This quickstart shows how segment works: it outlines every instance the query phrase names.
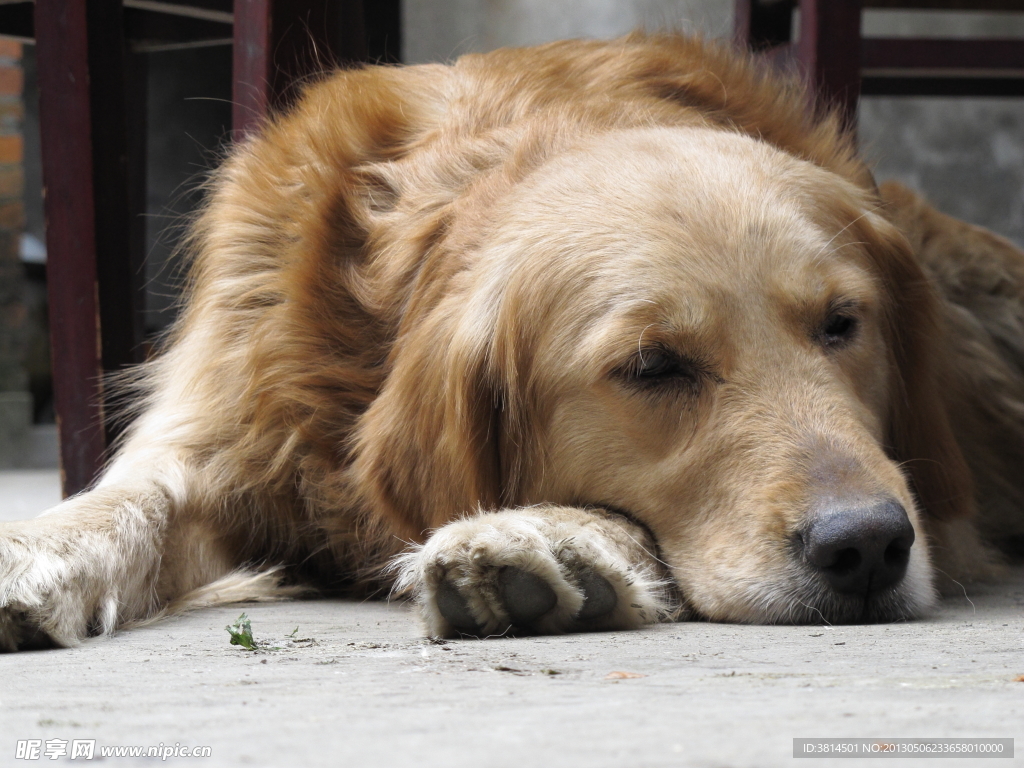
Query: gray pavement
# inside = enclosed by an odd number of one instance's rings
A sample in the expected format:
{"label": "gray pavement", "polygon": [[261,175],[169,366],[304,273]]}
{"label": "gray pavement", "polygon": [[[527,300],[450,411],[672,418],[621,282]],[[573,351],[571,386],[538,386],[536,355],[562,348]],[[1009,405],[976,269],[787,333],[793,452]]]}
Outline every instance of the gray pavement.
{"label": "gray pavement", "polygon": [[[890,625],[770,627],[691,623],[656,626],[640,632],[434,643],[421,638],[415,617],[406,605],[319,600],[210,609],[84,644],[77,649],[0,656],[0,765],[55,764],[44,755],[35,761],[15,758],[18,740],[95,740],[95,761],[102,746],[210,746],[211,757],[166,760],[208,766],[761,766],[862,765],[862,760],[797,760],[792,757],[793,737],[1015,737],[1016,759],[944,759],[938,765],[1024,765],[1024,667],[1024,576],[1021,572],[1009,585],[967,588],[969,597],[949,600],[928,620]],[[255,637],[271,648],[253,653],[231,645],[225,627],[244,610],[250,616]],[[154,765],[160,758],[107,757],[104,765]],[[935,765],[931,761],[900,759],[898,765]]]}

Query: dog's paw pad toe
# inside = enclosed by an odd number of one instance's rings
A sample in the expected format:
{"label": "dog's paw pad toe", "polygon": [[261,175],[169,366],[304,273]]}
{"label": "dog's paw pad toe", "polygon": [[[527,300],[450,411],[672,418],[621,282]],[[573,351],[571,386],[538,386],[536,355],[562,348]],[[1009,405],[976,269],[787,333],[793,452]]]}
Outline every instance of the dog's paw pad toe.
{"label": "dog's paw pad toe", "polygon": [[509,566],[501,569],[498,578],[499,591],[506,611],[514,624],[520,626],[528,626],[542,617],[554,608],[557,602],[557,597],[553,589],[543,578],[519,568]]}
{"label": "dog's paw pad toe", "polygon": [[461,633],[474,635],[479,634],[479,627],[470,609],[467,601],[454,585],[445,579],[438,585],[435,598],[438,610],[447,622],[457,631]]}
{"label": "dog's paw pad toe", "polygon": [[586,621],[600,618],[612,612],[616,606],[619,599],[615,589],[609,581],[594,570],[589,569],[579,576],[578,584],[586,596],[582,607],[577,615],[578,619]]}

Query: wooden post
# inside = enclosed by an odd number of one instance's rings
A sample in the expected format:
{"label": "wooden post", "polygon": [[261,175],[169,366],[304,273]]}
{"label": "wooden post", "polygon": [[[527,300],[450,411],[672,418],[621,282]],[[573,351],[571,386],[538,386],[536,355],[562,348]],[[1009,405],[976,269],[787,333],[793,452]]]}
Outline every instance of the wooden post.
{"label": "wooden post", "polygon": [[791,42],[792,13],[797,0],[776,0],[769,2],[754,0],[736,0],[734,41],[738,46],[764,53],[774,65],[785,68],[794,62],[807,82],[817,103],[838,107],[847,130],[854,130],[861,83],[861,42],[860,37],[862,0],[799,0],[800,22],[798,41]]}
{"label": "wooden post", "polygon": [[338,65],[343,10],[349,12],[348,22],[354,21],[358,29],[352,29],[352,23],[345,24],[346,38],[363,41],[361,4],[350,0],[340,3],[327,0],[234,0],[234,42],[233,129],[237,138],[257,128],[270,113],[284,107],[295,97],[302,82],[311,75],[329,71]]}
{"label": "wooden post", "polygon": [[791,36],[792,15],[794,6],[794,0],[779,0],[769,3],[759,2],[755,0],[737,0],[734,13],[734,43],[743,50],[763,51],[790,42]]}
{"label": "wooden post", "polygon": [[796,56],[817,97],[818,102],[839,107],[847,130],[855,130],[857,107],[860,92],[861,22],[862,0],[800,0],[800,35],[796,47]]}
{"label": "wooden post", "polygon": [[271,112],[285,107],[295,98],[302,83],[310,78],[338,67],[358,62],[398,62],[400,58],[400,6],[397,0],[311,0],[234,0],[234,49],[233,126],[236,139],[255,129]]}
{"label": "wooden post", "polygon": [[40,101],[41,140],[48,263],[47,268],[55,401],[59,429],[63,488],[66,496],[87,488],[99,472],[113,429],[107,420],[103,373],[117,370],[136,359],[139,344],[135,334],[138,297],[138,274],[131,250],[124,68],[125,48],[120,0],[38,0],[34,9]]}

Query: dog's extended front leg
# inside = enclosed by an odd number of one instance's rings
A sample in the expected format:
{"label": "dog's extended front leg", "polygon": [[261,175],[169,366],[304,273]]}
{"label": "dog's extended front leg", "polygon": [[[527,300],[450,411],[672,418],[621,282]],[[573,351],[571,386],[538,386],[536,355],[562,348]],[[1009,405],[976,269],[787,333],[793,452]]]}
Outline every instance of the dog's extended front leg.
{"label": "dog's extended front leg", "polygon": [[26,648],[74,645],[87,636],[111,633],[117,626],[148,617],[175,600],[236,570],[240,564],[237,555],[209,524],[186,513],[165,485],[152,480],[109,483],[70,499],[35,519],[0,524],[0,652]]}
{"label": "dog's extended front leg", "polygon": [[643,624],[677,618],[681,610],[667,570],[656,556],[656,545],[647,530],[621,515],[599,509],[542,505],[477,514],[448,524],[434,532],[425,545],[396,559],[397,590],[412,590],[430,636],[487,636],[521,632],[547,634],[564,632],[636,628]]}

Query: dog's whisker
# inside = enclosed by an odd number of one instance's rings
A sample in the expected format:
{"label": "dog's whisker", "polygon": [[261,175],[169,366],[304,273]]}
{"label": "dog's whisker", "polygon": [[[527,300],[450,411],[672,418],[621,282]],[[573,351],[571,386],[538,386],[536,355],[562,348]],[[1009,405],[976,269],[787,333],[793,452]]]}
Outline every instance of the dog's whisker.
{"label": "dog's whisker", "polygon": [[974,614],[976,614],[977,610],[975,605],[968,595],[966,588],[962,583],[951,577],[948,573],[941,569],[935,568],[936,571],[946,576],[950,581],[958,586],[962,591],[964,597],[971,606]]}
{"label": "dog's whisker", "polygon": [[834,241],[847,230],[862,219],[876,212],[885,206],[882,202],[863,212],[843,227],[830,238],[815,256],[816,259],[821,256]]}

